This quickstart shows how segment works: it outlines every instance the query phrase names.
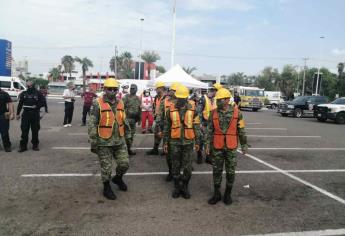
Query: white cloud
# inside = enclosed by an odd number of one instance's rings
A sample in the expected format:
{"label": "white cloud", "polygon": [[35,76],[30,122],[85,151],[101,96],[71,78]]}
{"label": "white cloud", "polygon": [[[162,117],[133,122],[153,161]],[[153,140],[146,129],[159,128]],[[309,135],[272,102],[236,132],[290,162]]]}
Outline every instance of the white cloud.
{"label": "white cloud", "polygon": [[332,54],[337,56],[341,55],[345,55],[345,49],[342,49],[336,48],[332,50]]}
{"label": "white cloud", "polygon": [[210,0],[185,0],[184,3],[184,7],[185,5],[186,9],[193,10],[202,10],[200,11],[210,10],[223,9],[241,11],[248,11],[254,8],[254,6],[249,3],[245,0],[216,0],[218,1]]}

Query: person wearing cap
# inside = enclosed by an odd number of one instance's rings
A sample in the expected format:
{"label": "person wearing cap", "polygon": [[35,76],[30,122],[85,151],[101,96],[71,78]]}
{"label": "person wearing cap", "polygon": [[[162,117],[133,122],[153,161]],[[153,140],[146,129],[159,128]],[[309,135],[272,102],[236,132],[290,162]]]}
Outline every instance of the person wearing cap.
{"label": "person wearing cap", "polygon": [[[156,119],[156,123],[160,126],[160,130],[164,131],[164,121],[167,114],[167,111],[171,104],[172,103],[176,101],[175,93],[177,89],[181,84],[178,82],[174,82],[170,87],[169,91],[167,93],[164,97],[163,100],[160,105],[159,112]],[[168,174],[166,177],[166,181],[168,182],[172,181],[173,178],[172,173],[172,164],[171,157],[169,153],[165,153],[167,165],[168,167]]]}
{"label": "person wearing cap", "polygon": [[125,106],[126,117],[130,126],[131,130],[131,137],[128,141],[127,144],[128,154],[131,155],[135,155],[137,154],[133,151],[131,149],[133,142],[136,130],[136,123],[140,124],[141,120],[141,103],[140,99],[136,94],[138,89],[136,84],[131,84],[130,89],[130,93],[124,96],[123,98],[124,108]]}
{"label": "person wearing cap", "polygon": [[147,155],[159,155],[158,148],[162,138],[162,132],[161,128],[159,124],[160,106],[164,98],[165,94],[165,83],[160,81],[158,81],[155,85],[156,92],[157,94],[154,99],[153,107],[154,125],[153,123],[154,141],[154,145],[152,149],[146,152]]}
{"label": "person wearing cap", "polygon": [[[122,100],[115,99],[120,84],[114,78],[105,79],[104,86],[104,96],[94,100],[91,108],[88,129],[89,138],[91,145],[91,152],[96,153],[99,158],[101,169],[101,177],[103,184],[103,195],[108,199],[115,200],[116,196],[110,185],[110,180],[119,187],[120,191],[127,191],[127,186],[123,180],[123,175],[127,172],[129,165],[128,153],[126,143],[131,138],[130,127],[127,120]],[[113,158],[117,165],[116,170],[116,174],[112,179]]]}
{"label": "person wearing cap", "polygon": [[226,182],[226,187],[223,200],[226,205],[230,205],[232,203],[231,192],[233,187],[235,176],[235,168],[237,163],[236,159],[236,155],[238,144],[240,143],[243,155],[245,154],[248,148],[245,130],[245,123],[243,117],[235,103],[229,104],[231,96],[232,98],[230,91],[224,88],[222,88],[217,91],[215,96],[217,103],[217,108],[211,111],[209,116],[206,137],[206,154],[211,154],[213,166],[214,195],[208,201],[209,204],[213,205],[222,200],[222,197],[220,191],[224,164],[225,162]]}
{"label": "person wearing cap", "polygon": [[[32,137],[32,149],[35,151],[39,151],[39,140],[40,118],[40,113],[39,115],[40,108],[44,106],[44,102],[45,100],[43,96],[35,87],[32,80],[29,80],[26,82],[27,90],[22,92],[19,96],[19,100],[17,108],[17,120],[21,119],[21,131],[22,131],[20,143],[20,147],[18,152],[22,152],[27,151],[28,137],[30,129],[31,127]],[[22,116],[20,115],[22,108],[23,110]]]}
{"label": "person wearing cap", "polygon": [[124,85],[120,88],[122,88],[122,91],[117,93],[117,96],[116,97],[118,100],[123,98],[124,96],[128,94],[128,90],[129,86],[128,85]]}
{"label": "person wearing cap", "polygon": [[[143,134],[147,132],[153,133],[152,129],[153,121],[153,117],[152,113],[153,109],[153,99],[151,95],[149,90],[144,90],[142,95],[141,98],[141,107],[142,115],[141,113],[142,125],[142,132]],[[148,123],[148,127],[146,131],[146,123]]]}
{"label": "person wearing cap", "polygon": [[193,149],[198,152],[199,148],[200,130],[199,131],[200,121],[196,109],[194,101],[188,100],[189,92],[188,88],[182,85],[178,86],[175,94],[176,100],[170,104],[165,117],[163,147],[164,153],[168,153],[172,160],[172,171],[174,182],[174,189],[172,193],[172,198],[177,198],[181,195],[184,199],[190,199],[190,193],[188,187],[188,185],[192,175],[192,163]]}
{"label": "person wearing cap", "polygon": [[63,93],[63,97],[65,102],[65,108],[64,112],[65,112],[63,124],[64,127],[71,127],[72,125],[72,120],[73,116],[74,108],[75,97],[76,95],[74,91],[75,89],[75,85],[72,83],[74,82],[71,82],[67,83],[67,89],[65,89]]}

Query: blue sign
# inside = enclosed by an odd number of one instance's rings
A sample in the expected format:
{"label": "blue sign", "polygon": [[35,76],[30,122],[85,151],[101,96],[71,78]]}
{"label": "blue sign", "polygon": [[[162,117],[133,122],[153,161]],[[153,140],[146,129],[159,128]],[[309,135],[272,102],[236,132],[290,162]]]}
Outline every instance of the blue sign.
{"label": "blue sign", "polygon": [[0,76],[11,76],[12,60],[12,45],[10,41],[2,39],[0,39]]}

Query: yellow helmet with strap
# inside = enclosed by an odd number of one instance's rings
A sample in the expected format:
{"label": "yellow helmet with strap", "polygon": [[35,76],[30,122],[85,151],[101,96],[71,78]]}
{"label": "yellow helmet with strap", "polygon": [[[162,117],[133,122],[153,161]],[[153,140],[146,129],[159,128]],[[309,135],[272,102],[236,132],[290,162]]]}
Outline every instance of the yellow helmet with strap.
{"label": "yellow helmet with strap", "polygon": [[104,87],[109,87],[118,88],[119,86],[119,85],[118,81],[112,78],[109,78],[105,80],[104,83]]}
{"label": "yellow helmet with strap", "polygon": [[228,98],[232,97],[231,92],[228,90],[224,88],[221,88],[216,92],[215,97],[217,100],[220,99]]}
{"label": "yellow helmet with strap", "polygon": [[178,98],[188,98],[189,94],[189,89],[186,87],[182,85],[178,86],[176,91],[175,96]]}

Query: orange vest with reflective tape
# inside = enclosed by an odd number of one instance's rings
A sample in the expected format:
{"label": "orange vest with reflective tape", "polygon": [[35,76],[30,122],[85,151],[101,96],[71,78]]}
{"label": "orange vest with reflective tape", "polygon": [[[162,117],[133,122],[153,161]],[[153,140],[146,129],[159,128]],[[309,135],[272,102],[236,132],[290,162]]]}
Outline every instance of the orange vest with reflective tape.
{"label": "orange vest with reflective tape", "polygon": [[202,113],[203,114],[203,118],[206,120],[210,119],[209,118],[210,111],[212,110],[211,102],[209,98],[208,99],[207,95],[203,95],[204,97],[205,102],[204,107],[204,109]]}
{"label": "orange vest with reflective tape", "polygon": [[172,103],[169,98],[165,98],[164,101],[164,108],[165,116],[168,109]]}
{"label": "orange vest with reflective tape", "polygon": [[220,127],[219,118],[218,113],[216,109],[213,111],[213,121],[214,131],[213,144],[215,149],[220,149],[224,148],[226,143],[226,148],[231,149],[236,149],[238,145],[238,136],[237,127],[239,116],[239,110],[237,106],[234,106],[233,115],[228,128],[225,134],[223,132]]}
{"label": "orange vest with reflective tape", "polygon": [[106,102],[104,102],[103,98],[98,98],[98,102],[100,111],[100,116],[98,128],[98,134],[101,138],[105,139],[109,139],[112,135],[115,121],[117,122],[120,137],[124,136],[124,122],[125,120],[124,105],[122,101],[123,100],[119,100],[116,108],[116,115],[112,110],[110,104]]}
{"label": "orange vest with reflective tape", "polygon": [[181,124],[180,116],[179,113],[178,109],[175,108],[175,104],[173,103],[170,104],[170,116],[172,124],[171,125],[171,138],[176,139],[181,137],[181,126],[184,125],[184,138],[189,140],[195,138],[195,132],[194,134],[193,124],[198,122],[194,120],[195,108],[195,102],[193,101],[188,101],[188,102],[192,107],[186,111],[184,119],[184,124]]}

